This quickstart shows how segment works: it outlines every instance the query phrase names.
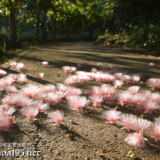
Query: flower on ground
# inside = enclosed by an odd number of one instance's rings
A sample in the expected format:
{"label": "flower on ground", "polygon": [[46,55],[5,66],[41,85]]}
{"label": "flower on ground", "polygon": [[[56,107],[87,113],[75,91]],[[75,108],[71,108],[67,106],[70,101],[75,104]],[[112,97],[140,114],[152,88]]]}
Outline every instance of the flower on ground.
{"label": "flower on ground", "polygon": [[85,107],[89,102],[90,101],[86,99],[88,98],[81,96],[83,97],[79,96],[70,96],[68,97],[67,98],[68,102],[71,109],[73,110],[77,110],[77,111]]}
{"label": "flower on ground", "polygon": [[133,146],[140,147],[144,147],[145,145],[144,137],[139,133],[132,133],[130,134],[126,137],[125,142],[126,142],[131,145]]}
{"label": "flower on ground", "polygon": [[103,114],[103,117],[111,123],[111,124],[114,123],[119,120],[121,116],[121,112],[120,111],[112,110],[107,110],[109,111],[105,111]]}
{"label": "flower on ground", "polygon": [[49,63],[50,62],[44,61],[42,63],[43,66],[47,66]]}
{"label": "flower on ground", "polygon": [[62,120],[64,116],[63,112],[62,112],[58,110],[53,112],[52,112],[48,114],[48,116],[49,120],[47,121],[57,123],[61,123]]}

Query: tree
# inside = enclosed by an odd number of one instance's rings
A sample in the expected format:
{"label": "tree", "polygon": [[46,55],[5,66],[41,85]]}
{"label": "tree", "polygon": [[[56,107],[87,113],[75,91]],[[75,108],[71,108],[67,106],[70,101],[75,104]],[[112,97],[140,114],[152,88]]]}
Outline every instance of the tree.
{"label": "tree", "polygon": [[18,14],[19,9],[23,3],[24,4],[27,1],[25,0],[1,0],[0,3],[0,7],[3,13],[7,15],[9,15],[10,32],[10,36],[11,46],[16,46],[17,44],[17,32],[16,17],[17,12]]}

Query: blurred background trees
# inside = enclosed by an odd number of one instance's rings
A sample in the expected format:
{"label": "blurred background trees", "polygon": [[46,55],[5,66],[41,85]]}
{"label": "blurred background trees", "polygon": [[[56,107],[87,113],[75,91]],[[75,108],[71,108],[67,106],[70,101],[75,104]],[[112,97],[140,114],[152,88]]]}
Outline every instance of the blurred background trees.
{"label": "blurred background trees", "polygon": [[97,40],[97,43],[102,43],[106,46],[113,46],[115,45],[128,47],[143,48],[154,50],[159,49],[160,39],[160,6],[157,0],[132,0],[128,1],[124,0],[0,0],[0,45],[1,51],[7,48],[15,47],[27,42],[40,42],[65,40],[69,41],[74,40]]}

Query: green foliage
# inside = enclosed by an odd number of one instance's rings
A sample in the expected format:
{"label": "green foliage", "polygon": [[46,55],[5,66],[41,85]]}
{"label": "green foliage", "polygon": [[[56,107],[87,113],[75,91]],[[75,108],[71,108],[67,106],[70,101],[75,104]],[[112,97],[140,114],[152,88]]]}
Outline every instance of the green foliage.
{"label": "green foliage", "polygon": [[98,37],[97,42],[98,43],[102,43],[105,45],[103,46],[125,47],[130,48],[148,50],[146,51],[160,50],[160,23],[159,19],[160,15],[160,6],[158,5],[159,1],[157,0],[140,0],[142,1],[136,0],[129,1],[121,0],[106,0],[105,6],[103,11],[106,16],[106,19],[104,27],[108,31]]}
{"label": "green foliage", "polygon": [[[26,41],[33,41],[37,40],[42,39],[43,34],[46,33],[46,35],[49,40],[53,40],[55,35],[57,36],[57,39],[78,40],[92,40],[98,38],[97,42],[103,42],[105,46],[119,46],[147,49],[151,49],[155,50],[159,49],[160,39],[160,23],[159,19],[160,15],[160,8],[158,0],[134,0],[130,1],[122,0],[0,0],[0,28],[6,28],[6,32],[8,37],[11,29],[10,23],[6,22],[9,18],[11,10],[14,12],[16,20],[16,29],[15,31],[18,36],[17,40],[21,42]],[[2,41],[1,48],[4,47],[4,43]],[[7,49],[8,47],[8,42],[5,42]],[[0,33],[4,33],[1,30]]]}
{"label": "green foliage", "polygon": [[96,43],[103,43],[104,46],[121,47],[122,49],[122,47],[134,49],[152,51],[157,50],[157,52],[160,48],[159,49],[160,41],[160,29],[158,25],[154,26],[155,25],[148,25],[150,26],[145,26],[141,27],[137,26],[131,27],[131,29],[129,31],[124,29],[120,32],[115,34],[107,32],[104,34],[99,36],[97,40],[96,39]]}

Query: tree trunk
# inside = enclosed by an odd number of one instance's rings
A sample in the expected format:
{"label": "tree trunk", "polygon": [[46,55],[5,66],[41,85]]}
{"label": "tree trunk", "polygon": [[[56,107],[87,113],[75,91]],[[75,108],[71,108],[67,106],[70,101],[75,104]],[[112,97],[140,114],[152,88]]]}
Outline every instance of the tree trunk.
{"label": "tree trunk", "polygon": [[40,12],[38,12],[37,17],[36,30],[36,40],[39,41],[39,29],[40,17]]}
{"label": "tree trunk", "polygon": [[57,29],[56,31],[56,26],[57,20],[56,22],[57,15],[56,11],[53,11],[52,20],[52,26],[53,36],[53,40],[56,41],[56,35]]}
{"label": "tree trunk", "polygon": [[13,47],[17,45],[17,30],[16,25],[15,12],[15,8],[12,6],[11,5],[9,18],[10,26],[10,34],[11,46]]}
{"label": "tree trunk", "polygon": [[90,26],[89,29],[89,40],[93,40],[93,26]]}
{"label": "tree trunk", "polygon": [[43,11],[43,16],[41,30],[41,34],[42,32],[41,36],[42,42],[45,42],[46,40],[46,13],[47,12]]}

